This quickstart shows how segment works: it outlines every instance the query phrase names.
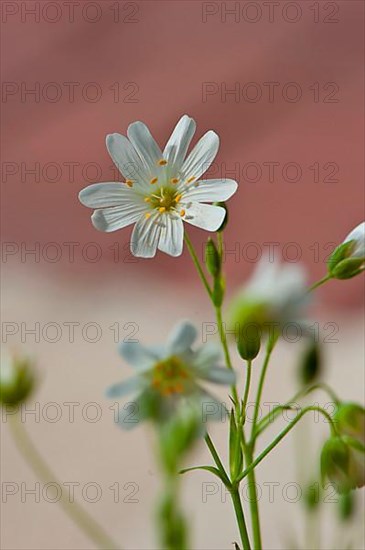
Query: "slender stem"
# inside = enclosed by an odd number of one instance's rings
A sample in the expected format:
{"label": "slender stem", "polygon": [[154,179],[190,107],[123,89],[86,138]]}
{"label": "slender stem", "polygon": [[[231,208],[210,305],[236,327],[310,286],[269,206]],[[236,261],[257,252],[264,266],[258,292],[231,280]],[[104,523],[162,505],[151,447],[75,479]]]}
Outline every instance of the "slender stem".
{"label": "slender stem", "polygon": [[318,383],[301,390],[294,395],[294,397],[285,404],[273,408],[273,410],[264,417],[262,419],[257,425],[256,429],[255,438],[263,432],[277,417],[280,412],[288,409],[291,404],[296,402],[300,398],[304,397],[310,393],[317,390],[317,389],[321,389],[327,393],[332,398],[334,403],[337,405],[341,402],[340,401],[336,393],[332,389],[331,387],[324,383]]}
{"label": "slender stem", "polygon": [[[222,312],[221,307],[215,306],[216,317],[220,339],[224,354],[226,365],[229,369],[233,370],[233,367],[228,347],[226,334],[224,328],[222,316]],[[237,408],[239,400],[238,399],[238,395],[236,386],[235,385],[231,387],[233,399]]]}
{"label": "slender stem", "polygon": [[332,435],[337,433],[335,425],[331,417],[325,410],[320,407],[314,406],[310,406],[303,409],[293,421],[281,432],[250,465],[245,470],[237,479],[238,482],[242,481],[250,472],[252,470],[273,450],[276,446],[291,430],[301,419],[305,414],[311,411],[316,411],[322,413],[326,417],[329,422]]}
{"label": "slender stem", "polygon": [[200,262],[193,245],[186,231],[184,234],[184,239],[187,245],[190,254],[194,264],[196,268],[204,286],[210,298],[211,300],[212,298],[212,291],[203,270],[201,266]]}
{"label": "slender stem", "polygon": [[[15,442],[19,450],[25,459],[39,478],[45,483],[52,481],[60,486],[61,484],[56,478],[52,471],[43,459],[30,438],[21,421],[19,413],[10,416],[11,422],[10,424]],[[101,549],[109,549],[114,550],[122,548],[114,542],[104,530],[78,503],[70,501],[62,492],[59,502],[63,509],[69,516],[90,538]]]}
{"label": "slender stem", "polygon": [[[255,438],[256,425],[257,423],[259,413],[262,394],[266,375],[272,351],[273,351],[277,338],[270,336],[267,346],[266,353],[259,381],[256,398],[254,412],[251,434],[251,441],[254,442]],[[253,447],[254,450],[254,444]]]}
{"label": "slender stem", "polygon": [[238,487],[231,490],[231,496],[235,512],[240,534],[241,540],[244,550],[250,550],[251,548],[247,529],[244,516],[243,510]]}
{"label": "slender stem", "polygon": [[242,413],[245,417],[246,408],[248,400],[249,393],[251,380],[252,368],[252,360],[247,360],[247,373],[246,378],[244,395],[242,405]]}
{"label": "slender stem", "polygon": [[327,275],[318,281],[314,283],[309,287],[308,292],[310,292],[322,285],[331,279],[332,279],[331,275],[327,274]]}
{"label": "slender stem", "polygon": [[[248,480],[249,500],[251,515],[253,537],[255,550],[261,550],[262,548],[261,530],[258,500],[256,482],[256,477],[254,469],[251,469],[248,474]],[[245,460],[247,465],[252,464],[253,460],[253,456],[251,446],[247,445],[245,448]]]}

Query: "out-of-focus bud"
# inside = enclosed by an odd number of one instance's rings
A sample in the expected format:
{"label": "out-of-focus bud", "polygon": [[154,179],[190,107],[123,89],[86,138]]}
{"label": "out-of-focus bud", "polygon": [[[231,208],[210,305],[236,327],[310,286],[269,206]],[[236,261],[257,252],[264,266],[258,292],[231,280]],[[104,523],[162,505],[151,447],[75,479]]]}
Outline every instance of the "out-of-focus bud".
{"label": "out-of-focus bud", "polygon": [[266,255],[261,259],[247,284],[233,301],[230,310],[230,325],[236,334],[249,324],[256,324],[261,331],[271,334],[286,324],[297,324],[301,329],[304,324],[302,320],[303,311],[308,300],[305,272],[300,265],[288,264],[273,261]]}
{"label": "out-of-focus bud", "polygon": [[365,222],[361,222],[356,228],[352,230],[342,243],[334,250],[328,261],[328,271],[330,276],[337,279],[348,279],[353,277],[364,271],[365,265]]}
{"label": "out-of-focus bud", "polygon": [[353,516],[356,510],[356,495],[353,491],[340,495],[339,502],[339,512],[340,518],[344,521],[350,520]]}
{"label": "out-of-focus bud", "polygon": [[340,403],[334,416],[334,422],[336,422],[336,428],[340,434],[347,435],[359,441],[365,446],[365,409],[358,404],[349,402],[347,403]]}
{"label": "out-of-focus bud", "polygon": [[33,390],[35,382],[35,375],[32,361],[26,357],[13,356],[3,348],[1,355],[0,376],[0,402],[2,406],[6,406],[15,407],[26,400]]}
{"label": "out-of-focus bud", "polygon": [[300,382],[305,385],[309,384],[313,382],[320,377],[321,369],[321,357],[320,348],[317,342],[313,338],[310,344],[302,355],[299,371]]}
{"label": "out-of-focus bud", "polygon": [[321,488],[319,482],[315,482],[305,488],[304,495],[304,503],[306,506],[308,510],[313,511],[319,506],[320,502],[321,492]]}
{"label": "out-of-focus bud", "polygon": [[225,202],[217,202],[213,205],[219,206],[225,209],[226,213],[225,217],[221,225],[218,229],[217,232],[221,232],[224,230],[228,223],[229,219],[229,213],[228,208]]}
{"label": "out-of-focus bud", "polygon": [[258,354],[260,350],[261,342],[261,330],[259,324],[252,322],[254,323],[247,323],[243,324],[242,328],[237,332],[237,348],[240,355],[242,359],[247,360],[253,360]]}
{"label": "out-of-focus bud", "polygon": [[341,494],[346,493],[353,489],[365,486],[365,450],[363,445],[355,439],[346,436],[340,437],[336,436],[329,439],[325,444],[322,450],[321,457],[321,462],[322,482],[324,483],[326,478],[333,484],[336,491]]}
{"label": "out-of-focus bud", "polygon": [[216,246],[213,240],[209,238],[206,245],[205,252],[205,261],[207,268],[209,272],[213,277],[217,277],[219,275],[221,267],[221,262],[219,254]]}

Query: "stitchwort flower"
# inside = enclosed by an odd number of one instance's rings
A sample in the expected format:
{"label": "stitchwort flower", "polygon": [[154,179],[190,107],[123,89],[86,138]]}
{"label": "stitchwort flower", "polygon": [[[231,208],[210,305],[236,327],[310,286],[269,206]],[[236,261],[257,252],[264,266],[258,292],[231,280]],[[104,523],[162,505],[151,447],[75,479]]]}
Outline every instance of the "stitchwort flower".
{"label": "stitchwort flower", "polygon": [[224,220],[226,211],[223,207],[206,203],[226,201],[234,194],[238,184],[232,179],[219,179],[201,180],[201,176],[209,167],[217,154],[219,146],[219,137],[215,132],[209,131],[200,139],[188,156],[188,148],[195,132],[196,125],[194,120],[185,114],[177,124],[163,151],[159,147],[146,126],[141,122],[134,122],[128,128],[127,137],[116,133],[107,136],[106,143],[110,155],[125,179],[124,183],[117,182],[93,184],[82,190],[79,195],[81,203],[95,210],[91,217],[94,227],[100,231],[111,232],[135,223],[131,239],[131,251],[133,255],[148,258],[154,257],[157,249],[172,256],[180,256],[183,249],[183,221],[208,231],[218,231]]}
{"label": "stitchwort flower", "polygon": [[184,321],[175,327],[169,337],[166,345],[160,346],[145,347],[138,343],[130,342],[121,343],[120,350],[122,357],[136,369],[136,376],[130,379],[112,386],[107,393],[108,397],[118,399],[130,393],[135,395],[134,401],[126,404],[122,409],[119,416],[119,423],[126,428],[131,428],[135,426],[141,421],[147,419],[162,423],[169,421],[173,414],[179,414],[186,415],[186,407],[197,413],[203,423],[210,419],[220,419],[222,415],[222,405],[199,384],[203,381],[231,385],[236,381],[234,371],[217,366],[222,356],[219,349],[207,344],[193,351],[192,346],[197,336],[197,331],[191,323]]}

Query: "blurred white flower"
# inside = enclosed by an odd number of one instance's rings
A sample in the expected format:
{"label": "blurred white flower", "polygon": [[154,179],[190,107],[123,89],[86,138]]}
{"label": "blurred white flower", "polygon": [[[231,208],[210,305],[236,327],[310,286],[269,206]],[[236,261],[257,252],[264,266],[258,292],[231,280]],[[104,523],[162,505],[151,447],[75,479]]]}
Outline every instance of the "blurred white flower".
{"label": "blurred white flower", "polygon": [[196,125],[194,120],[185,114],[177,124],[162,153],[146,125],[141,122],[135,122],[128,127],[128,138],[119,134],[108,135],[106,141],[107,148],[115,164],[126,179],[125,183],[116,182],[93,184],[82,190],[79,195],[80,202],[88,207],[95,209],[91,219],[95,228],[101,231],[111,232],[135,223],[131,239],[131,251],[133,255],[147,258],[154,257],[158,249],[172,256],[180,256],[183,249],[183,221],[209,231],[217,231],[224,220],[226,212],[223,207],[204,203],[227,201],[237,190],[237,183],[230,179],[200,180],[201,175],[207,171],[216,156],[219,146],[219,137],[215,132],[209,131],[202,137],[187,157],[187,152],[195,131]]}
{"label": "blurred white flower", "polygon": [[365,222],[362,222],[348,234],[344,240],[332,253],[328,261],[328,269],[330,277],[338,279],[349,279],[363,272],[365,267]]}
{"label": "blurred white flower", "polygon": [[126,428],[130,428],[147,418],[162,422],[169,420],[172,414],[177,413],[187,407],[193,408],[204,421],[204,414],[210,419],[222,419],[222,406],[199,384],[202,380],[219,384],[232,385],[235,381],[234,371],[217,366],[221,358],[221,351],[214,346],[206,345],[193,351],[192,346],[197,336],[197,332],[194,326],[188,322],[181,322],[172,331],[165,346],[159,346],[145,347],[138,343],[132,342],[123,342],[120,347],[121,356],[136,369],[137,373],[135,377],[114,385],[107,392],[108,397],[118,399],[130,393],[137,395],[135,401],[126,405],[119,416],[119,423]]}

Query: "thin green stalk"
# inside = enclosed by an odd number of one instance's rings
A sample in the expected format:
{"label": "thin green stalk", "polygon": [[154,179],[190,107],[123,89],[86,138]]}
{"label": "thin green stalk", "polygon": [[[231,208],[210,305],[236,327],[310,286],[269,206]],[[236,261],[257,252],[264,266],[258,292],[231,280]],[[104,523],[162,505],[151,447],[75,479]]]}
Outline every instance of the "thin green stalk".
{"label": "thin green stalk", "polygon": [[[233,370],[233,367],[228,347],[226,334],[224,328],[222,316],[222,312],[221,307],[215,306],[216,317],[220,339],[224,354],[226,365],[229,369]],[[237,389],[235,385],[231,387],[233,399],[236,406],[236,411],[239,403]]]}
{"label": "thin green stalk", "polygon": [[310,406],[303,409],[293,421],[283,430],[245,470],[237,479],[237,482],[240,482],[266,457],[291,430],[301,419],[305,414],[311,411],[315,411],[319,412],[325,416],[329,422],[332,435],[336,435],[337,433],[336,427],[331,417],[325,410],[320,407],[314,406]]}
{"label": "thin green stalk", "polygon": [[256,426],[258,418],[259,413],[262,394],[267,370],[273,349],[278,338],[274,336],[270,336],[267,346],[266,353],[263,365],[260,376],[257,392],[254,411],[251,434],[251,442],[253,443],[252,450],[254,450],[254,446]]}
{"label": "thin green stalk", "polygon": [[[249,501],[251,516],[252,531],[255,550],[261,550],[262,546],[260,519],[258,503],[255,472],[252,468],[248,474],[248,479]],[[242,429],[242,448],[244,455],[246,466],[249,466],[253,461],[252,443],[246,443],[244,431]]]}
{"label": "thin green stalk", "polygon": [[203,284],[210,298],[211,300],[212,298],[212,291],[202,268],[198,257],[196,253],[193,245],[186,231],[184,234],[184,239],[187,245],[190,254],[194,264],[197,270]]}
{"label": "thin green stalk", "polygon": [[[50,468],[43,459],[30,438],[21,421],[19,413],[10,416],[11,422],[10,424],[16,445],[26,461],[41,480],[45,483],[52,481],[59,485],[61,485]],[[59,502],[63,509],[69,516],[100,549],[116,550],[121,548],[109,536],[81,506],[77,502],[72,502],[66,497],[62,491]]]}
{"label": "thin green stalk", "polygon": [[252,360],[247,360],[247,373],[246,378],[244,395],[242,403],[242,413],[245,417],[246,413],[246,410],[248,399],[250,387],[252,370]]}
{"label": "thin green stalk", "polygon": [[231,490],[231,495],[234,508],[239,529],[241,540],[244,550],[250,550],[251,548],[247,529],[244,516],[243,510],[238,487]]}
{"label": "thin green stalk", "polygon": [[331,398],[337,406],[340,402],[340,401],[336,393],[332,389],[331,387],[324,383],[318,383],[301,390],[295,394],[291,400],[287,401],[287,403],[273,408],[273,410],[264,417],[262,419],[257,425],[256,429],[255,438],[259,436],[270,424],[272,422],[276,419],[280,412],[288,409],[290,405],[294,403],[299,399],[306,396],[310,393],[319,389],[325,391]]}
{"label": "thin green stalk", "polygon": [[331,275],[327,274],[327,275],[318,281],[314,283],[309,287],[308,292],[308,293],[312,291],[325,283],[331,279],[332,279]]}

